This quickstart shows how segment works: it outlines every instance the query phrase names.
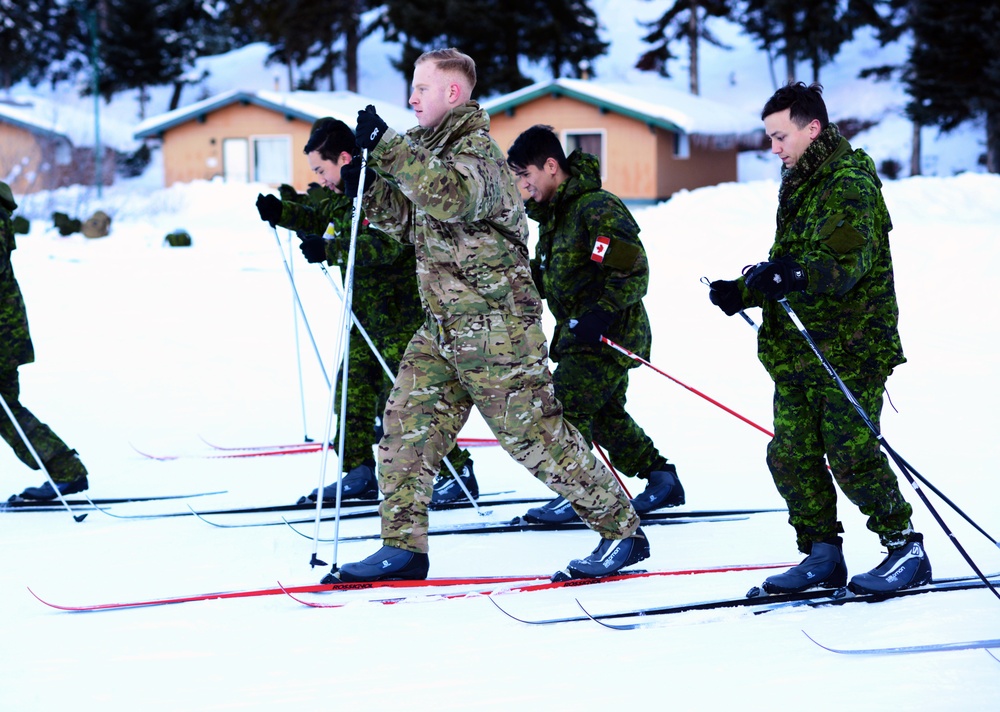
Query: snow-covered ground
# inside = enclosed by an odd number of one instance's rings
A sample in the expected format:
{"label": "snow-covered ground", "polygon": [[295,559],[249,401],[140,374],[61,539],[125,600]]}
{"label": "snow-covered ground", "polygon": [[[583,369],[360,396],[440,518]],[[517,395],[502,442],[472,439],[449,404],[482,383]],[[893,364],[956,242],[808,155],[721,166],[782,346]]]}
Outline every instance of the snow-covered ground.
{"label": "snow-covered ground", "polygon": [[[983,650],[895,657],[841,658],[814,646],[801,631],[833,646],[887,646],[1000,637],[1000,602],[986,590],[921,596],[880,604],[752,615],[744,611],[695,612],[653,620],[632,632],[611,631],[587,622],[535,628],[507,619],[482,597],[388,606],[358,601],[338,610],[310,609],[282,596],[83,614],[60,613],[35,601],[26,587],[57,603],[74,604],[317,582],[325,570],[308,566],[314,544],[283,526],[216,529],[191,517],[119,520],[94,511],[81,523],[57,513],[0,512],[0,596],[7,619],[0,677],[4,710],[271,710],[299,704],[360,710],[606,709],[623,703],[700,710],[806,705],[811,709],[995,709],[1000,695],[1000,664]],[[138,182],[109,189],[102,204],[73,191],[26,197],[23,211],[35,219],[30,235],[20,237],[13,259],[29,310],[38,363],[21,368],[22,400],[79,451],[92,472],[92,497],[227,491],[189,501],[199,509],[293,501],[316,486],[323,466],[320,455],[208,460],[201,437],[228,446],[321,439],[328,395],[304,330],[299,332],[306,415],[304,424],[291,294],[275,235],[255,214],[256,187],[201,183],[155,191]],[[908,179],[886,185],[907,362],[888,382],[893,404],[882,420],[887,441],[995,537],[1000,530],[994,462],[1000,388],[995,373],[992,268],[1000,216],[1000,177],[968,174],[952,178]],[[646,301],[654,328],[654,365],[768,428],[771,383],[755,358],[754,333],[738,318],[728,319],[709,303],[700,277],[731,277],[765,255],[772,234],[777,184],[764,181],[702,189],[636,212],[655,277]],[[629,408],[680,470],[689,509],[782,507],[763,462],[766,436],[646,367],[633,372]],[[798,560],[791,529],[780,512],[730,522],[648,527],[652,570]],[[646,580],[500,597],[505,607],[529,619],[575,614],[577,597],[591,612],[741,595],[766,574],[743,572]],[[432,538],[431,575],[551,573],[597,544],[592,532],[566,532]],[[294,250],[294,276],[327,367],[331,365],[339,307],[328,279]],[[474,451],[481,489],[544,497],[546,490],[497,448]],[[44,217],[60,201],[76,201],[83,212],[110,205],[116,217],[107,239],[59,238]],[[937,576],[967,574],[969,567],[907,486]],[[883,555],[855,508],[844,505],[845,551],[852,574],[875,566]],[[958,538],[985,571],[1000,571],[998,548],[936,501]],[[2,448],[0,470],[10,493],[42,480]],[[189,511],[176,501],[113,506],[117,515]],[[378,542],[341,542],[340,563],[367,556]],[[193,248],[167,248],[161,238],[178,226],[192,232]],[[376,519],[342,522],[340,536],[377,533]],[[432,514],[434,525],[475,519],[469,511]],[[146,459],[135,451],[193,456],[169,462]],[[495,520],[523,513],[524,506],[493,509]],[[490,435],[475,417],[463,435]],[[333,546],[321,544],[319,558],[332,562]]]}

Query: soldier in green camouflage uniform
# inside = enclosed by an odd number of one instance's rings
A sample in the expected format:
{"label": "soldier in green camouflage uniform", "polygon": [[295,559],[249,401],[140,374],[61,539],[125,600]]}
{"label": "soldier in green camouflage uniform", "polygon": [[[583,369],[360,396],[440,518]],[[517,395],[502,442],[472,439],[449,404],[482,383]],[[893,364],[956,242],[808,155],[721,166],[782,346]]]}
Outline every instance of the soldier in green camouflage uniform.
{"label": "soldier in green camouflage uniform", "polygon": [[[17,206],[7,183],[0,182],[0,393],[50,475],[64,495],[88,489],[87,471],[75,451],[69,448],[48,426],[41,422],[19,402],[18,366],[34,362],[34,353],[29,331],[26,310],[10,259],[16,244],[11,222],[11,214]],[[32,469],[38,470],[39,466],[6,414],[0,412],[0,435],[13,449],[18,458]],[[55,499],[56,492],[47,480],[42,486],[26,488],[20,496],[25,499]]]}
{"label": "soldier in green camouflage uniform", "polygon": [[[407,343],[423,320],[417,287],[414,251],[412,246],[401,244],[375,229],[362,216],[356,240],[352,309],[387,365],[395,372]],[[334,179],[319,173],[337,173],[339,169],[329,163],[348,162],[355,147],[353,132],[343,122],[325,117],[315,123],[306,151],[321,168],[317,174],[329,187],[313,184],[305,195],[288,186],[279,187],[280,203],[271,195],[275,224],[294,231],[303,239],[302,251],[310,261],[323,261],[339,267],[343,276],[347,266],[352,223],[353,199],[343,194],[339,175]],[[350,338],[344,470],[349,473],[344,479],[344,498],[377,498],[374,471],[373,446],[379,441],[379,429],[375,425],[381,417],[392,382],[355,326]],[[448,455],[457,472],[470,473],[464,480],[472,495],[478,497],[478,488],[471,472],[471,460],[468,450],[456,448]],[[331,501],[337,495],[335,483],[324,488],[324,498]],[[342,380],[337,378],[335,406],[340,408]]]}
{"label": "soldier in green camouflage uniform", "polygon": [[[428,52],[416,61],[411,99],[419,125],[402,136],[387,127],[372,107],[360,112],[356,134],[377,174],[365,180],[365,209],[370,220],[387,234],[416,248],[418,283],[426,317],[407,348],[384,414],[385,435],[379,445],[383,548],[363,561],[344,565],[337,574],[341,580],[426,577],[428,568],[428,509],[432,482],[444,453],[452,447],[473,406],[477,407],[504,449],[543,482],[570,501],[582,518],[604,538],[589,558],[569,563],[573,575],[591,576],[609,572],[648,556],[648,543],[639,529],[639,520],[620,486],[592,454],[588,442],[565,420],[549,374],[546,340],[541,325],[541,302],[531,279],[526,245],[527,222],[519,194],[499,148],[489,136],[489,117],[470,97],[475,81],[475,65],[467,56],[451,49]],[[344,184],[356,188],[361,164]]]}
{"label": "soldier in green camouflage uniform", "polygon": [[[576,150],[567,158],[551,126],[537,125],[520,134],[508,151],[508,161],[529,196],[526,205],[528,216],[540,224],[535,257],[530,261],[534,282],[556,320],[550,356],[558,365],[553,377],[557,396],[564,406],[564,415],[587,438],[606,450],[613,465],[627,476],[637,476],[647,481],[646,490],[631,502],[638,513],[684,503],[684,492],[674,469],[625,409],[629,370],[640,363],[601,342],[603,336],[648,360],[651,346],[651,327],[642,301],[649,282],[649,266],[639,235],[639,226],[621,200],[602,188],[598,157]],[[561,497],[541,507],[529,510],[525,518],[560,522],[575,516]]]}
{"label": "soldier in green camouflage uniform", "polygon": [[[885,382],[895,367],[905,362],[897,328],[898,315],[888,234],[892,227],[873,160],[862,150],[854,150],[833,123],[828,122],[819,86],[799,83],[782,88],[766,106],[762,117],[774,151],[783,159],[776,234],[767,262],[756,265],[738,280],[713,282],[711,300],[730,315],[752,305],[764,308],[757,346],[760,359],[774,381],[774,437],[767,450],[767,462],[780,495],[785,499],[800,551],[833,563],[830,585],[843,585],[847,573],[841,550],[843,527],[837,516],[835,483],[868,518],[867,525],[892,554],[922,540],[909,523],[912,512],[878,442],[777,301],[784,298],[803,322],[818,346],[877,427]],[[800,589],[794,570],[777,576],[773,591]],[[809,558],[798,567],[800,573],[809,568]],[[874,575],[877,569],[852,580]]]}

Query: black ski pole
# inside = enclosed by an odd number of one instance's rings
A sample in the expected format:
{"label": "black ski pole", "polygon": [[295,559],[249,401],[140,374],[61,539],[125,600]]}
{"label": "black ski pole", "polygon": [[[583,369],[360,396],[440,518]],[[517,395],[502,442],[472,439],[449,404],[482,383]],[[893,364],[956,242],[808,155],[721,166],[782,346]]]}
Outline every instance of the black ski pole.
{"label": "black ski pole", "polygon": [[982,572],[937,511],[911,473],[911,468],[889,445],[850,390],[836,372],[832,365],[822,353],[808,331],[786,300],[782,298],[779,302],[804,338],[827,372],[879,442],[881,446],[894,461],[927,508],[935,520],[950,539],[956,548],[977,575],[999,600],[1000,593]]}

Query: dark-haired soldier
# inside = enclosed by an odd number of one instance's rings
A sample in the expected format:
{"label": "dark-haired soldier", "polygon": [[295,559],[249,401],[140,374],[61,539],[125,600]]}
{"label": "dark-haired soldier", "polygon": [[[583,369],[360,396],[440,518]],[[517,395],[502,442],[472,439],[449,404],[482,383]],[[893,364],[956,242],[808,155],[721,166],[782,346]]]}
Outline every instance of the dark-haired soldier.
{"label": "dark-haired soldier", "polygon": [[837,516],[835,484],[868,518],[867,527],[877,535],[889,554],[875,569],[853,576],[849,587],[858,592],[892,591],[921,585],[931,579],[931,566],[922,546],[922,536],[911,526],[912,507],[906,502],[878,441],[802,337],[778,300],[786,299],[877,428],[879,422],[885,381],[894,368],[905,361],[897,329],[898,312],[888,234],[892,227],[873,160],[862,150],[854,150],[828,117],[821,86],[798,82],[781,87],[764,106],[762,118],[774,152],[783,162],[775,240],[767,260],[747,269],[742,278],[712,282],[710,300],[730,316],[749,306],[762,306],[764,319],[758,334],[758,355],[774,381],[774,437],[768,447],[767,462],[778,491],[786,501],[799,550],[808,555],[800,564],[763,582],[766,592],[796,592],[816,586],[844,586],[848,573],[842,550],[843,527]]}
{"label": "dark-haired soldier", "polygon": [[[626,475],[646,479],[646,489],[631,502],[638,514],[686,502],[674,464],[668,464],[651,440],[625,409],[629,372],[638,362],[600,342],[602,335],[644,358],[650,358],[651,328],[642,300],[648,288],[649,268],[635,219],[619,198],[602,188],[598,157],[576,150],[568,158],[551,126],[535,125],[518,136],[508,151],[508,163],[530,196],[526,203],[527,215],[539,223],[539,239],[531,265],[534,282],[556,320],[549,357],[559,364],[553,375],[556,396],[564,405],[564,417],[575,425],[586,438],[605,448],[614,466]],[[524,518],[542,522],[565,522],[577,516],[564,498],[558,497],[543,506],[529,510]]]}
{"label": "dark-haired soldier", "polygon": [[[16,245],[10,216],[17,206],[7,183],[0,182],[0,394],[62,495],[88,490],[87,471],[75,450],[70,448],[45,424],[40,422],[19,400],[20,391],[18,370],[19,366],[35,361],[24,301],[9,258]],[[38,464],[5,412],[0,412],[0,435],[12,448],[19,459],[33,470],[39,469]],[[21,499],[52,500],[58,496],[55,490],[47,480],[41,486],[26,488],[20,495]]]}
{"label": "dark-haired soldier", "polygon": [[[303,238],[300,247],[309,263],[324,262],[345,269],[349,252],[353,200],[343,193],[341,169],[351,162],[356,143],[353,131],[342,121],[327,117],[316,121],[303,151],[319,183],[304,196],[285,185],[279,191],[283,198],[261,194],[256,201],[262,220],[296,231]],[[352,308],[388,366],[396,372],[405,346],[424,319],[417,287],[414,247],[401,244],[361,220],[356,246]],[[392,383],[355,326],[350,341],[346,427],[342,497],[346,499],[377,498],[378,492],[373,447],[381,438],[379,423]],[[479,493],[469,452],[455,448],[448,457],[473,498]],[[443,469],[434,490],[433,503],[456,502],[466,497],[448,470]],[[324,500],[333,500],[336,495],[336,483],[324,487]],[[308,496],[315,501],[315,490]],[[338,392],[336,404],[342,402]]]}

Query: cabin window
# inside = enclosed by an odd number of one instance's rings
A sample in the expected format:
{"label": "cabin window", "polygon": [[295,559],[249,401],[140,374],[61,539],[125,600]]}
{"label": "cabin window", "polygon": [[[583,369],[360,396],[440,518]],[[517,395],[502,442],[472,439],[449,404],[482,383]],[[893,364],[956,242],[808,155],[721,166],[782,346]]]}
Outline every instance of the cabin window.
{"label": "cabin window", "polygon": [[244,183],[249,182],[249,157],[248,141],[243,138],[226,138],[222,140],[223,154],[223,175],[226,183]]}
{"label": "cabin window", "polygon": [[287,136],[253,138],[254,177],[256,181],[275,185],[292,182],[291,160],[291,139]]}
{"label": "cabin window", "polygon": [[564,140],[565,150],[567,155],[578,149],[584,152],[592,154],[598,157],[602,178],[606,177],[605,134],[602,130],[588,130],[564,131]]}
{"label": "cabin window", "polygon": [[678,159],[688,159],[690,156],[690,147],[689,134],[682,132],[674,132],[674,157]]}

